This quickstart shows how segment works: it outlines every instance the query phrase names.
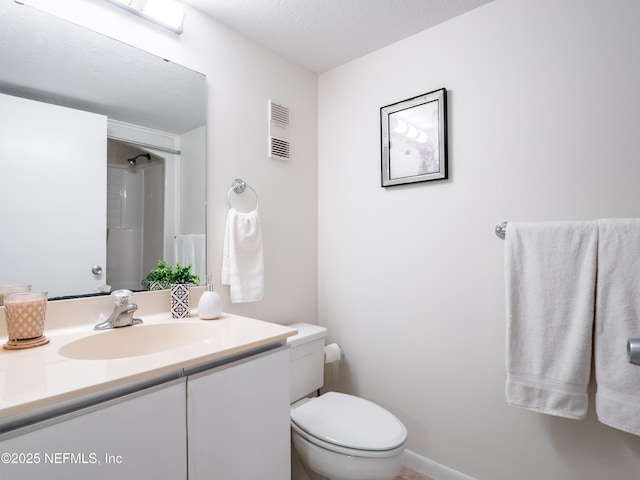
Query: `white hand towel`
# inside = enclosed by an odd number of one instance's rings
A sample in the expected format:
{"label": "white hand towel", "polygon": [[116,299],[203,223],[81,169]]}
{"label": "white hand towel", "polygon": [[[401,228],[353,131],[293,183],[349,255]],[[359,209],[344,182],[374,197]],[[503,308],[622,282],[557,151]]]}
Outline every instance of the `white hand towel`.
{"label": "white hand towel", "polygon": [[587,387],[590,375],[591,359],[591,347],[598,233],[596,222],[562,222],[510,223],[507,228],[505,248],[505,273],[507,300],[507,369],[506,396],[508,404],[538,412],[576,419],[584,418],[588,407]]}
{"label": "white hand towel", "polygon": [[231,207],[228,213],[226,222],[221,277],[221,283],[230,286],[230,300],[235,303],[262,301],[264,286],[264,273],[263,244],[259,218],[256,210],[247,213],[239,212]]}
{"label": "white hand towel", "polygon": [[640,219],[606,219],[599,222],[598,278],[597,282],[595,332],[594,338],[595,368],[597,386],[596,401],[596,411],[600,421],[610,426],[640,436],[640,367],[628,363],[626,345],[629,337],[640,337]]}

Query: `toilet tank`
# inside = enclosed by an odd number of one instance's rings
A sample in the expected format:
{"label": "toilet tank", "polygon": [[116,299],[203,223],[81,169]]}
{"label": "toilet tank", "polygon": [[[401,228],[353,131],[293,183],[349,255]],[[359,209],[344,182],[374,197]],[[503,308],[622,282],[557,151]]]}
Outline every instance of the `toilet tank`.
{"label": "toilet tank", "polygon": [[289,326],[298,330],[296,335],[288,337],[287,341],[290,348],[290,398],[291,404],[322,387],[324,379],[324,348],[327,329],[319,326],[305,323],[296,323]]}

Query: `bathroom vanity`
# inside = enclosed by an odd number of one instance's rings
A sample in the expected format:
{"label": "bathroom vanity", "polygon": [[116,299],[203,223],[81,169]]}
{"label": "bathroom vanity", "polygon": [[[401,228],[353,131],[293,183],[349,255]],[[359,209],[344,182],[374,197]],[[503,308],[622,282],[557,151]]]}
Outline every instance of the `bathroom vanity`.
{"label": "bathroom vanity", "polygon": [[43,478],[85,479],[142,478],[199,479],[236,479],[256,478],[278,480],[290,477],[289,382],[289,356],[286,339],[297,331],[281,325],[227,314],[215,322],[197,319],[172,320],[167,312],[142,317],[145,324],[96,333],[87,323],[46,330],[51,344],[22,351],[0,351],[0,478],[22,479]]}

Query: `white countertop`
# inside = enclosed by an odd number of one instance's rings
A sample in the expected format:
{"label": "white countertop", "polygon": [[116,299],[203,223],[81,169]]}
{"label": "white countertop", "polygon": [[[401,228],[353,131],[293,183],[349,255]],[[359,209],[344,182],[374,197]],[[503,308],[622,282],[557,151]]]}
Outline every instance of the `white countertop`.
{"label": "white countertop", "polygon": [[[221,318],[214,320],[201,320],[196,315],[186,319],[172,319],[169,313],[158,313],[150,315],[135,315],[143,319],[145,326],[160,323],[200,323],[208,325],[212,329],[212,335],[185,346],[160,352],[122,358],[85,360],[68,358],[61,354],[60,349],[74,340],[93,335],[102,335],[113,331],[94,331],[92,323],[45,330],[45,334],[50,340],[49,344],[25,350],[0,350],[0,427],[13,418],[28,415],[32,412],[40,412],[74,400],[95,396],[131,385],[147,382],[198,364],[209,363],[250,352],[271,344],[282,342],[288,337],[297,333],[294,329],[281,325],[224,313]],[[140,326],[130,326],[118,330],[137,328]],[[0,343],[5,344],[6,337],[0,337]]]}

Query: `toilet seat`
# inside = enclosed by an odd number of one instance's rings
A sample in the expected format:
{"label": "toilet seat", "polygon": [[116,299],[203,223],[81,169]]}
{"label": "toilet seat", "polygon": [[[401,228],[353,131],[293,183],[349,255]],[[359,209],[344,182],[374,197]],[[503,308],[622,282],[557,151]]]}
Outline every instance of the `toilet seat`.
{"label": "toilet seat", "polygon": [[406,427],[391,413],[374,403],[359,397],[335,392],[329,392],[321,396],[293,405],[291,409],[292,428],[304,438],[320,447],[340,453],[357,456],[374,457],[392,456],[403,450],[407,437]]}

